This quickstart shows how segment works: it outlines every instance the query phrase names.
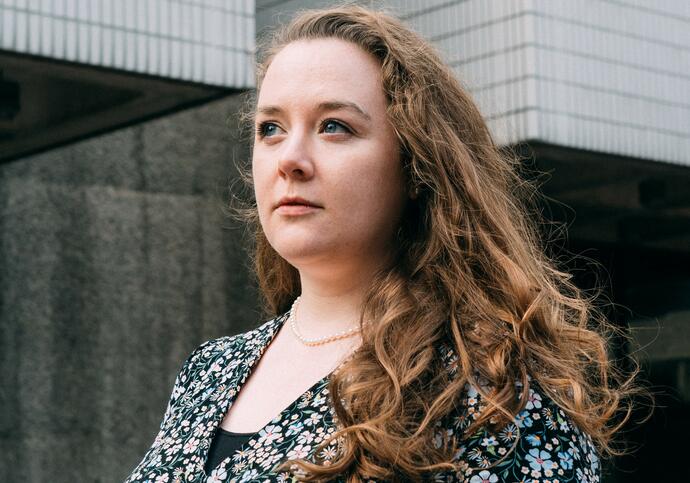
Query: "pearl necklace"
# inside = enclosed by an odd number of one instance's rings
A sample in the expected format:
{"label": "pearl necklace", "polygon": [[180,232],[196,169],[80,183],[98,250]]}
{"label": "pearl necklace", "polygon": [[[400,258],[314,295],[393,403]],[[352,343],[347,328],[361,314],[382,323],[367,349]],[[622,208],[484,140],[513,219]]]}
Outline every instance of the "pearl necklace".
{"label": "pearl necklace", "polygon": [[355,335],[356,333],[360,331],[360,327],[357,326],[347,330],[339,332],[333,335],[312,339],[304,338],[298,331],[295,320],[295,313],[300,299],[299,295],[295,300],[292,305],[288,319],[291,328],[296,337],[304,344],[310,346],[322,345],[323,344]]}

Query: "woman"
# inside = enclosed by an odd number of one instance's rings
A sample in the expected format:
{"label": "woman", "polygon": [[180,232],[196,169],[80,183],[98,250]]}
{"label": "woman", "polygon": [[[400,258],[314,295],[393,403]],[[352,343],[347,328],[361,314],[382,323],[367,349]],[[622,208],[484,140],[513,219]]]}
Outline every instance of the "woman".
{"label": "woman", "polygon": [[599,456],[612,452],[610,439],[621,423],[611,423],[614,414],[630,412],[632,376],[626,379],[611,367],[604,331],[613,329],[541,250],[535,226],[526,216],[535,190],[517,175],[518,161],[497,149],[477,108],[428,43],[389,16],[357,7],[305,12],[273,36],[260,64],[257,77],[258,97],[251,113],[255,126],[252,160],[256,231],[255,268],[267,306],[277,316],[251,332],[207,342],[192,353],[179,373],[157,439],[127,481],[289,481],[293,478],[314,481],[600,481]]}

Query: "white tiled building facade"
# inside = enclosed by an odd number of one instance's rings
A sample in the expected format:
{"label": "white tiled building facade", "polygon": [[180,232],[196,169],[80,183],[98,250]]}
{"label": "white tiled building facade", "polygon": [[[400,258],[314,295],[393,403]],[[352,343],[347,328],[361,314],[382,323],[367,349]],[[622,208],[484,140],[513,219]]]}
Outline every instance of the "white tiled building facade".
{"label": "white tiled building facade", "polygon": [[126,71],[226,87],[247,88],[253,86],[252,55],[254,48],[254,0],[0,0],[0,49]]}

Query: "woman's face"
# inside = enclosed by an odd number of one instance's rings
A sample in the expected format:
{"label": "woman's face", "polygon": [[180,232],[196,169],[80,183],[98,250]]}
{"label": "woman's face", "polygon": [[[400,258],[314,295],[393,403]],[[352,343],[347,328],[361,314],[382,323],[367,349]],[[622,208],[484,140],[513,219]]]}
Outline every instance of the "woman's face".
{"label": "woman's face", "polygon": [[386,99],[383,91],[379,63],[356,45],[337,39],[318,39],[289,43],[272,60],[264,78],[258,97],[252,167],[254,186],[261,225],[270,244],[286,260],[298,268],[315,263],[332,264],[346,262],[380,263],[389,252],[407,198],[396,133],[386,117]]}

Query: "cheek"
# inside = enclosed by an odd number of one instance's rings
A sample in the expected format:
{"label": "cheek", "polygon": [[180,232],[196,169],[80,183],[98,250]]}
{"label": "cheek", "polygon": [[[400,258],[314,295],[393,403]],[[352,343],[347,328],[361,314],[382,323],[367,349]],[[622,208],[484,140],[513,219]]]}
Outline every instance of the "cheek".
{"label": "cheek", "polygon": [[265,192],[266,178],[267,174],[260,159],[255,156],[252,159],[252,180],[256,197],[258,202],[261,195]]}
{"label": "cheek", "polygon": [[[338,190],[345,204],[352,206],[360,215],[371,219],[375,218],[380,221],[384,218],[397,217],[400,206],[406,197],[405,192],[403,172],[396,150],[378,148],[377,150],[368,150],[360,159],[364,162],[351,164],[358,167],[348,173],[342,173],[340,180],[352,180],[351,182],[340,181]],[[363,216],[361,211],[366,212]]]}
{"label": "cheek", "polygon": [[266,211],[266,207],[270,205],[271,200],[269,198],[270,193],[268,189],[266,169],[262,169],[260,163],[252,162],[252,179],[254,195],[257,206],[260,221],[263,227]]}
{"label": "cheek", "polygon": [[390,201],[395,201],[399,199],[404,191],[404,176],[397,143],[393,145],[389,143],[380,147],[377,157],[378,161],[369,178],[369,184],[374,186],[375,191],[383,198]]}

